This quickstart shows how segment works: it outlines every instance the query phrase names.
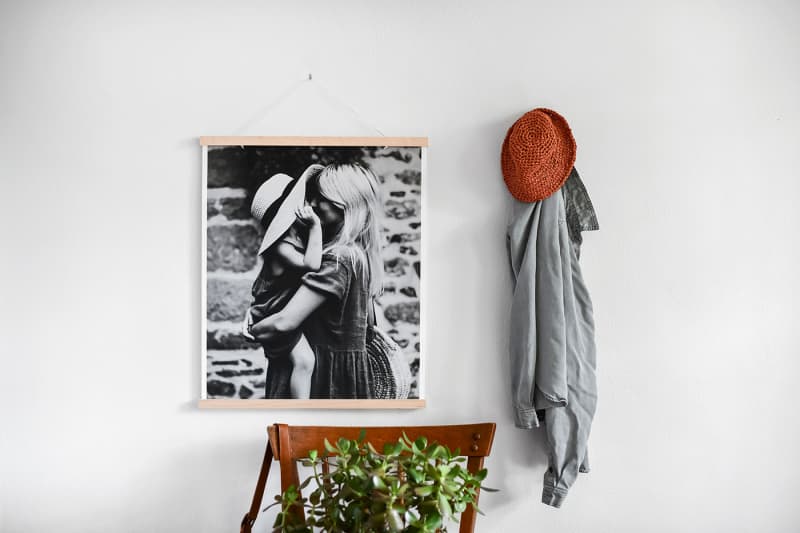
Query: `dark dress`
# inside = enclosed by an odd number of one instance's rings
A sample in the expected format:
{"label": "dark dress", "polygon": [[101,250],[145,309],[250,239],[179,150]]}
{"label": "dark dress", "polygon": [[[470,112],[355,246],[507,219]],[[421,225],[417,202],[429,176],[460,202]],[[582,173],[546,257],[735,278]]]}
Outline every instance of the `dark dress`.
{"label": "dark dress", "polygon": [[[332,253],[324,253],[319,271],[306,273],[301,279],[301,284],[326,296],[325,301],[305,320],[300,329],[307,339],[315,354],[315,366],[312,377],[310,398],[315,399],[365,399],[374,398],[372,371],[369,364],[366,349],[367,322],[368,318],[367,307],[369,301],[368,280],[354,269],[349,258],[338,259]],[[269,360],[267,371],[265,397],[269,399],[290,398],[289,385],[292,369],[289,357]]]}

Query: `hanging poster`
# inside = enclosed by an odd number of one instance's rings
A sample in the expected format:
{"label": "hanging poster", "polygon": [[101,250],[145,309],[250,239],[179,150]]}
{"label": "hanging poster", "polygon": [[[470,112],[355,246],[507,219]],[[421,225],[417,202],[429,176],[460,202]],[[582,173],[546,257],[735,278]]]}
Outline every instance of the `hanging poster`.
{"label": "hanging poster", "polygon": [[201,407],[411,408],[424,406],[421,273],[423,260],[423,175],[427,138],[275,137],[202,137],[203,170]]}

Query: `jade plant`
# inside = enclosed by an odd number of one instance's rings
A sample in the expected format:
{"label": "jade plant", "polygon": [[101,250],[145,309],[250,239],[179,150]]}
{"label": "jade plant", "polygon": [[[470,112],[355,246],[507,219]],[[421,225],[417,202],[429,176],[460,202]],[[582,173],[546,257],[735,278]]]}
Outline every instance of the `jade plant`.
{"label": "jade plant", "polygon": [[[420,437],[413,441],[404,434],[396,443],[387,443],[381,454],[366,440],[363,429],[358,440],[339,439],[335,445],[325,440],[325,454],[313,449],[301,464],[312,469],[312,474],[297,487],[292,486],[275,498],[276,502],[268,507],[281,506],[273,526],[273,532],[296,533],[326,532],[331,533],[400,532],[415,533],[447,531],[447,524],[455,520],[470,505],[475,506],[479,489],[495,491],[480,485],[488,473],[485,468],[472,475],[462,464],[465,460],[458,451]],[[315,488],[306,498],[300,492],[313,483]],[[326,462],[332,467],[326,472],[321,466]],[[297,511],[304,508],[304,519]]]}

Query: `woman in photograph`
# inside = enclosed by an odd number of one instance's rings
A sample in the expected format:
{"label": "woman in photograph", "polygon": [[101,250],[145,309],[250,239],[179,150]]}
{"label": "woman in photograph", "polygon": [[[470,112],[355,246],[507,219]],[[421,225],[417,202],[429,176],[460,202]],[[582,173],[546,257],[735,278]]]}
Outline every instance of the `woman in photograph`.
{"label": "woman in photograph", "polygon": [[[318,270],[302,275],[300,286],[283,309],[252,325],[250,332],[260,342],[270,342],[300,330],[312,348],[315,358],[310,397],[314,399],[362,399],[374,397],[373,381],[366,351],[367,326],[374,299],[381,291],[383,270],[380,255],[379,194],[378,181],[372,172],[356,164],[333,164],[327,166],[307,183],[306,199],[318,217],[322,227],[323,247],[322,261]],[[291,397],[289,385],[292,373],[292,363],[289,357],[269,360],[264,398],[274,399]]]}

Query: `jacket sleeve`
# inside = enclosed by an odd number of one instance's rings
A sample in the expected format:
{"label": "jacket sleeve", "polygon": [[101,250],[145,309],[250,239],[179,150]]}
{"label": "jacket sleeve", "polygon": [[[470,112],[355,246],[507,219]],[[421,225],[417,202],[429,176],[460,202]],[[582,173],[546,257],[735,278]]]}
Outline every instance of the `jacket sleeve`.
{"label": "jacket sleeve", "polygon": [[[551,251],[558,260],[560,272],[561,292],[560,304],[563,350],[559,347],[558,357],[564,357],[565,382],[566,388],[564,405],[546,409],[544,419],[549,454],[548,469],[545,474],[542,498],[543,503],[557,507],[561,505],[569,489],[575,481],[579,472],[588,470],[588,438],[596,406],[597,396],[595,366],[596,355],[592,304],[579,266],[577,246],[571,241],[565,220],[563,202],[558,207],[558,249]],[[543,307],[536,309],[541,313],[545,313],[547,308]],[[555,346],[551,346],[555,358]],[[562,199],[560,194],[554,196]]]}
{"label": "jacket sleeve", "polygon": [[538,427],[536,410],[565,405],[567,401],[563,299],[560,259],[558,253],[559,239],[557,215],[558,205],[553,206],[553,200],[561,195],[556,194],[544,200],[531,203],[513,201],[507,235],[508,250],[514,284],[511,306],[509,351],[511,367],[511,390],[516,426],[522,428]]}

